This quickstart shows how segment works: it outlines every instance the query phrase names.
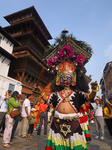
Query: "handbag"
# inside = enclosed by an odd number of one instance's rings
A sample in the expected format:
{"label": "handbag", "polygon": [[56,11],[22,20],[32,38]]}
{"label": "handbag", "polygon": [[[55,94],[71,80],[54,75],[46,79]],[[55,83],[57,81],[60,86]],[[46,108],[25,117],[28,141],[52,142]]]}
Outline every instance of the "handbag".
{"label": "handbag", "polygon": [[15,109],[10,112],[9,109],[9,104],[8,107],[8,112],[9,112],[11,117],[13,118],[20,114],[21,113],[17,110],[19,109]]}
{"label": "handbag", "polygon": [[16,110],[11,111],[10,116],[13,118],[20,114],[18,110],[19,109],[14,109]]}

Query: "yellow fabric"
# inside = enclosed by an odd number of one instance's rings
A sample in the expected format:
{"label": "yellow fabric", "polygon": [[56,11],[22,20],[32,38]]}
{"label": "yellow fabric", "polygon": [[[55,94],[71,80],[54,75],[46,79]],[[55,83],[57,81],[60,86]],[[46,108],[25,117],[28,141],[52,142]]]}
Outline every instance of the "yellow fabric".
{"label": "yellow fabric", "polygon": [[82,127],[84,126],[80,127],[83,129],[81,130],[88,130],[88,127],[86,126]]}
{"label": "yellow fabric", "polygon": [[110,114],[109,115],[109,110],[106,106],[104,109],[104,117],[106,119],[111,119],[109,117],[105,115],[106,114],[110,116],[111,118],[112,116],[112,110]]}
{"label": "yellow fabric", "polygon": [[90,99],[90,92],[88,95],[88,99]]}
{"label": "yellow fabric", "polygon": [[80,106],[83,107],[85,105],[83,104]]}
{"label": "yellow fabric", "polygon": [[47,101],[48,100],[48,96],[46,96]]}

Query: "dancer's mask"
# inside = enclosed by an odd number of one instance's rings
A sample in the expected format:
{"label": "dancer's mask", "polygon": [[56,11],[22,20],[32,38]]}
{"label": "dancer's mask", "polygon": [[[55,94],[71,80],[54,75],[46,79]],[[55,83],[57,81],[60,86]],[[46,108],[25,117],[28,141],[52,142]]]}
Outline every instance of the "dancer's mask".
{"label": "dancer's mask", "polygon": [[75,67],[72,63],[66,62],[62,63],[58,68],[58,70],[56,80],[56,85],[59,86],[59,85],[64,86],[71,86],[69,85],[75,86],[76,84],[76,71],[75,73],[76,69]]}

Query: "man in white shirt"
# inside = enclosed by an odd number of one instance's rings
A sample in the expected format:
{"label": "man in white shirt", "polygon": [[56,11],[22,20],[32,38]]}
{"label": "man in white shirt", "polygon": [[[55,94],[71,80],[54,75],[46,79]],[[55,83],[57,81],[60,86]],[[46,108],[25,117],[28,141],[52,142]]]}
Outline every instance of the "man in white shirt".
{"label": "man in white shirt", "polygon": [[21,117],[22,115],[21,125],[19,131],[19,136],[22,136],[23,138],[27,138],[27,132],[26,131],[28,123],[28,120],[30,116],[31,105],[30,107],[31,94],[28,94],[26,99],[24,100],[22,108]]}
{"label": "man in white shirt", "polygon": [[7,93],[5,95],[1,96],[0,101],[0,129],[2,127],[3,123],[4,120],[3,120],[5,116],[5,113],[8,107],[8,101],[10,94],[11,96],[11,91],[9,90],[5,92]]}
{"label": "man in white shirt", "polygon": [[[101,140],[104,140],[104,120],[102,106],[102,101],[100,97],[98,95],[96,100],[95,98],[96,107],[94,112],[95,116],[95,124],[97,135],[95,138],[98,139],[100,137]],[[101,137],[100,134],[100,129],[101,131]]]}

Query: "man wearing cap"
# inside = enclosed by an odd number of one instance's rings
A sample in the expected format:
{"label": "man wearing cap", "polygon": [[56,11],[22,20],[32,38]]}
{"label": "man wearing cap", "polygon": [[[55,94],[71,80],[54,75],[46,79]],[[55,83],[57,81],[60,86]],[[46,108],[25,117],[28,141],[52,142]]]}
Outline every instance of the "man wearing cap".
{"label": "man wearing cap", "polygon": [[31,105],[30,107],[31,94],[27,94],[27,98],[24,100],[22,108],[21,117],[22,115],[21,125],[19,131],[19,136],[22,136],[23,138],[27,138],[27,132],[26,131],[28,122],[30,115]]}
{"label": "man wearing cap", "polygon": [[95,114],[95,124],[97,135],[95,138],[98,139],[100,134],[100,133],[99,133],[101,129],[101,133],[100,139],[103,140],[104,140],[104,121],[103,114],[102,105],[102,101],[100,97],[101,96],[97,96],[97,99],[95,99],[96,106],[94,114]]}

